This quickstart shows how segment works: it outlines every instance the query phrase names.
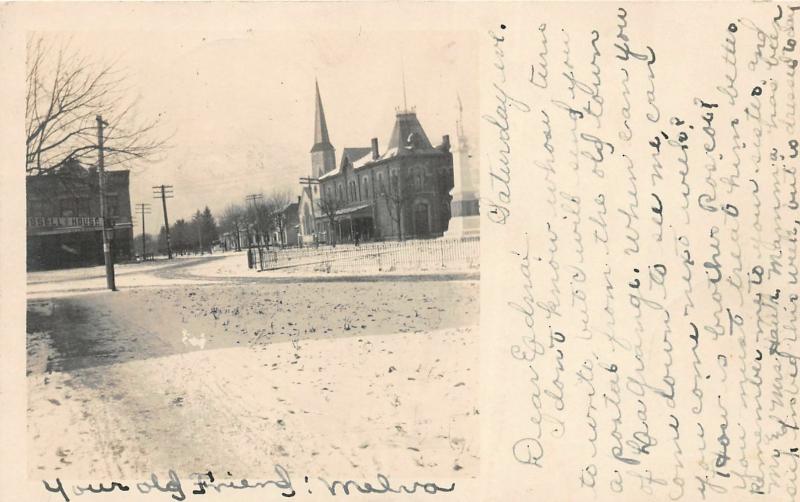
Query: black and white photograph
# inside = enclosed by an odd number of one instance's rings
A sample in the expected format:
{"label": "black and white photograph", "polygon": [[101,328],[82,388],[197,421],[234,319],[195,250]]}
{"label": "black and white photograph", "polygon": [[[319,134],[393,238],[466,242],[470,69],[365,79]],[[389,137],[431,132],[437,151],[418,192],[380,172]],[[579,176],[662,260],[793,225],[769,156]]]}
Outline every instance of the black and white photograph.
{"label": "black and white photograph", "polygon": [[798,2],[481,2],[330,2],[11,2],[0,5],[0,237],[0,502],[211,501],[240,502],[360,500],[366,502],[796,502],[800,461],[799,239]]}
{"label": "black and white photograph", "polygon": [[134,490],[236,490],[258,482],[269,495],[318,490],[334,494],[366,490],[450,491],[453,480],[476,477],[479,470],[478,338],[480,262],[477,43],[473,32],[371,31],[367,25],[359,31],[113,32],[99,42],[97,32],[30,32],[26,39],[25,164],[27,303],[27,474],[66,499],[77,490],[65,480],[142,480]]}

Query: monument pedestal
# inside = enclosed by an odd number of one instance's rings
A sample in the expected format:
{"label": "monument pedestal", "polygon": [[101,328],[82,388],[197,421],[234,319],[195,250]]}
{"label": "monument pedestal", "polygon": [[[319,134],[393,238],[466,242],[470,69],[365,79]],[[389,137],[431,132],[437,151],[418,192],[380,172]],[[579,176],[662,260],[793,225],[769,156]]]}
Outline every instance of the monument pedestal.
{"label": "monument pedestal", "polygon": [[444,233],[443,237],[448,238],[460,238],[476,236],[480,235],[479,201],[476,193],[472,192],[462,192],[453,195],[453,199],[451,202],[451,217],[449,221],[448,230]]}
{"label": "monument pedestal", "polygon": [[459,118],[456,124],[458,139],[458,146],[453,153],[453,179],[454,185],[450,192],[452,197],[450,205],[451,215],[447,230],[442,237],[453,238],[476,237],[480,235],[479,197],[479,191],[477,183],[478,177],[477,173],[473,173],[473,164],[468,141],[462,126],[463,122],[461,102],[459,97]]}

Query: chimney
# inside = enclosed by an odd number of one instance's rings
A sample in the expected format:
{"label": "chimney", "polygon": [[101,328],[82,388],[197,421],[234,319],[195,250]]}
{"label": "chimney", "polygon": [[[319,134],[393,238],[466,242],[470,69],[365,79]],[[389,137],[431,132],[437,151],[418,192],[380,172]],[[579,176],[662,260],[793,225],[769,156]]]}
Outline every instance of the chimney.
{"label": "chimney", "polygon": [[378,139],[376,138],[372,138],[371,142],[372,154],[372,159],[374,160],[378,159],[379,155],[378,143]]}
{"label": "chimney", "polygon": [[450,138],[449,134],[447,134],[442,136],[442,148],[445,152],[450,150],[451,145],[450,142]]}

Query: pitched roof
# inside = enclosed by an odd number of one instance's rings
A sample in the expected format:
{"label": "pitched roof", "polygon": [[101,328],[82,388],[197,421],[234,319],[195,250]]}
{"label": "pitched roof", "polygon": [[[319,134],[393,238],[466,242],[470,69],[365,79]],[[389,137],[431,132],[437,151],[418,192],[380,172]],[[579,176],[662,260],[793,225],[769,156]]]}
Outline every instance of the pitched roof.
{"label": "pitched roof", "polygon": [[340,165],[344,165],[345,161],[348,160],[352,164],[366,156],[372,152],[371,147],[349,147],[343,149]]}
{"label": "pitched roof", "polygon": [[315,81],[316,94],[315,113],[314,136],[314,144],[310,152],[325,150],[332,150],[333,147],[330,141],[326,120],[320,94],[318,82]]}
{"label": "pitched roof", "polygon": [[338,175],[341,173],[346,161],[348,161],[354,165],[363,158],[371,159],[371,147],[347,147],[343,149],[341,160],[337,167],[319,177],[320,180],[327,179]]}

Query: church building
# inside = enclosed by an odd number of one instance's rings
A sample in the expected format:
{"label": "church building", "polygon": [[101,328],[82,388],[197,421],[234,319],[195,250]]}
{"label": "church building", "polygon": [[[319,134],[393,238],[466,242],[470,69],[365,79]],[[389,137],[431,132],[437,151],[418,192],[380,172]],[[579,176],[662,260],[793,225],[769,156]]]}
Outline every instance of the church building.
{"label": "church building", "polygon": [[382,152],[377,138],[372,138],[370,146],[344,148],[337,163],[336,150],[330,139],[319,89],[317,83],[314,141],[311,151],[311,183],[304,188],[301,197],[300,227],[304,242],[344,242],[438,237],[447,231],[450,218],[451,190],[454,186],[453,165],[449,136],[445,135],[439,145],[433,146],[421,125],[414,110],[406,108],[396,111],[394,128],[385,148]]}

